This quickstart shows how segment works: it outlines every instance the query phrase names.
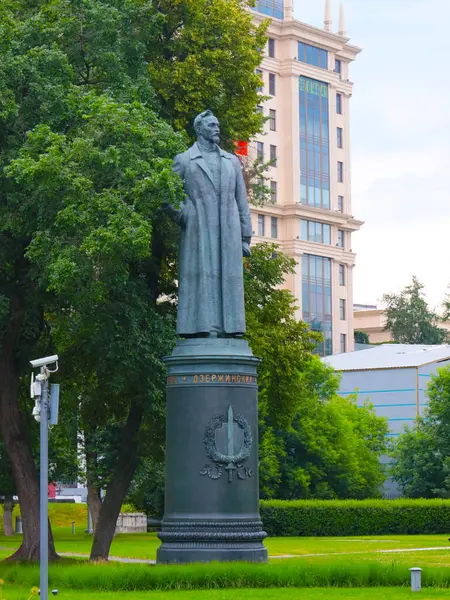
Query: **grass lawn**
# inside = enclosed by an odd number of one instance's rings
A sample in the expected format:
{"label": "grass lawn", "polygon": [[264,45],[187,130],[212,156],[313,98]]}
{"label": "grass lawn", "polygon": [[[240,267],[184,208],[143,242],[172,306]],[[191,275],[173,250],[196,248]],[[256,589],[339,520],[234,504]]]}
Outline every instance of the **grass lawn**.
{"label": "grass lawn", "polygon": [[[329,538],[294,537],[276,538],[268,538],[265,543],[271,556],[293,555],[309,563],[352,561],[359,562],[398,563],[410,566],[435,566],[450,567],[450,544],[446,535],[435,535],[399,536],[388,536]],[[154,532],[146,534],[121,534],[115,537],[111,549],[110,556],[146,559],[155,559],[157,549],[160,543]],[[54,530],[57,552],[89,554],[92,542],[92,536],[81,532],[72,536],[70,528],[60,528]],[[20,536],[9,538],[0,535],[0,560],[6,558],[20,543]],[[423,548],[440,546],[443,550],[396,553],[377,553],[376,550],[383,550]],[[334,556],[305,556],[325,554]]]}
{"label": "grass lawn", "polygon": [[[350,588],[340,589],[332,588],[310,589],[285,588],[283,589],[253,589],[201,591],[181,591],[161,592],[157,591],[145,592],[95,593],[96,600],[117,600],[118,596],[122,600],[236,600],[237,596],[246,600],[355,600],[402,600],[416,596],[407,588],[368,588],[354,589]],[[65,600],[92,600],[92,591],[83,592],[60,589],[58,598]],[[433,590],[423,589],[420,594],[421,600],[450,598],[450,590]],[[29,590],[16,588],[5,588],[5,599],[10,600],[27,600]]]}

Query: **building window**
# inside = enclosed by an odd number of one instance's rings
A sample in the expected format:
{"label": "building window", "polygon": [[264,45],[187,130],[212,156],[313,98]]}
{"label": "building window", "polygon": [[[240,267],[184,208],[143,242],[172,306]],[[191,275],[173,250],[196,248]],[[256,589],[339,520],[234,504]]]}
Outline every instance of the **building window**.
{"label": "building window", "polygon": [[256,112],[260,114],[263,114],[263,107],[260,105],[259,104],[256,108]]}
{"label": "building window", "polygon": [[345,321],[346,319],[346,300],[344,299],[340,299],[340,320]]}
{"label": "building window", "polygon": [[274,217],[271,217],[271,237],[273,238],[277,238],[278,236],[278,218]]}
{"label": "building window", "polygon": [[275,96],[276,94],[276,78],[275,74],[271,73],[269,73],[269,93],[271,96]]}
{"label": "building window", "polygon": [[347,350],[347,338],[346,334],[340,334],[340,349],[341,353],[345,353]]}
{"label": "building window", "polygon": [[309,325],[312,330],[323,332],[324,341],[319,345],[318,350],[319,354],[323,356],[332,354],[332,319],[331,296],[331,259],[326,257],[314,256],[306,254],[302,256],[302,319]]}
{"label": "building window", "polygon": [[302,42],[298,42],[298,60],[305,63],[325,69],[329,68],[328,67],[328,53],[327,51],[311,45]]}
{"label": "building window", "polygon": [[339,74],[342,74],[342,61],[338,59],[335,59],[335,67],[334,71]]}
{"label": "building window", "polygon": [[343,104],[342,99],[343,101],[342,95],[341,93],[337,93],[336,96],[336,108],[337,114],[343,114]]}
{"label": "building window", "polygon": [[338,239],[337,246],[343,248],[344,248],[345,244],[345,232],[342,230],[338,230]]}
{"label": "building window", "polygon": [[270,145],[270,158],[271,166],[276,167],[277,165],[277,147],[274,145]]}
{"label": "building window", "polygon": [[274,203],[278,202],[277,201],[277,182],[272,180],[270,183],[271,191],[271,201]]}
{"label": "building window", "polygon": [[257,157],[258,161],[263,162],[264,160],[264,143],[259,141],[258,140],[256,144],[257,150]]}
{"label": "building window", "polygon": [[284,15],[283,6],[283,0],[256,0],[253,9],[254,10],[268,16],[277,18],[278,19],[283,19]]}
{"label": "building window", "polygon": [[343,130],[341,127],[337,127],[337,147],[342,149],[343,147]]}
{"label": "building window", "polygon": [[344,179],[343,162],[339,161],[337,163],[338,178],[338,182],[342,183]]}
{"label": "building window", "polygon": [[341,264],[339,266],[339,283],[341,286],[345,286],[345,265]]}
{"label": "building window", "polygon": [[276,131],[276,110],[270,109],[269,112],[270,131]]}
{"label": "building window", "polygon": [[338,195],[338,211],[340,212],[344,212],[344,196],[340,195]]}
{"label": "building window", "polygon": [[260,236],[264,236],[265,234],[265,216],[261,214],[258,214],[258,235]]}
{"label": "building window", "polygon": [[258,92],[262,93],[264,89],[263,80],[263,74],[262,70],[258,69],[256,69],[256,74],[260,77],[261,81],[261,84],[257,89]]}
{"label": "building window", "polygon": [[307,205],[326,209],[330,209],[330,168],[328,84],[304,77],[299,77],[300,143],[300,180],[301,203]]}
{"label": "building window", "polygon": [[268,56],[271,58],[275,58],[275,41],[273,38],[269,38],[268,41]]}
{"label": "building window", "polygon": [[314,221],[305,220],[301,219],[301,239],[305,241],[309,241],[317,243],[327,244],[330,245],[331,243],[331,227],[330,225]]}

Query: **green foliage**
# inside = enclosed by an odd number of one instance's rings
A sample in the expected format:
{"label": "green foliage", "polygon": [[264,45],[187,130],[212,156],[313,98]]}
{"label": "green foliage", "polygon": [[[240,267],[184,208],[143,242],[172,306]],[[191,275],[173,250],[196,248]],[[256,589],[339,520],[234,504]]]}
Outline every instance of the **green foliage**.
{"label": "green foliage", "polygon": [[248,140],[262,128],[263,116],[254,109],[261,100],[259,95],[260,79],[255,70],[261,62],[261,49],[265,46],[268,21],[255,28],[253,17],[246,9],[251,4],[246,0],[159,0],[149,4],[153,17],[153,43],[147,46],[150,78],[160,104],[161,114],[178,130],[187,130],[193,139],[193,120],[196,115],[207,108],[211,109],[220,121],[223,141],[229,150],[232,146],[232,140]]}
{"label": "green foliage", "polygon": [[[150,568],[146,565],[122,565],[115,563],[108,565],[97,565],[81,564],[68,566],[63,564],[50,565],[49,580],[51,586],[63,590],[89,590],[93,592],[123,592],[159,590],[203,590],[263,588],[338,587],[343,588],[393,586],[408,586],[410,581],[410,574],[404,565],[394,563],[388,564],[364,563],[360,564],[327,562],[319,564],[310,564],[306,561],[277,561],[273,564],[263,565],[243,563],[178,565]],[[39,580],[39,566],[15,566],[1,565],[0,576],[10,584],[32,585]],[[447,570],[440,568],[426,568],[423,573],[422,583],[424,587],[434,587],[446,588],[450,587],[450,578]]]}
{"label": "green foliage", "polygon": [[354,340],[356,343],[363,344],[369,344],[370,342],[368,334],[366,332],[354,330]]}
{"label": "green foliage", "polygon": [[252,257],[246,261],[245,277],[247,337],[255,355],[263,359],[259,370],[260,448],[260,489],[263,498],[361,498],[377,496],[385,477],[378,459],[385,448],[386,421],[377,417],[369,404],[358,408],[354,398],[343,399],[338,396],[339,378],[312,352],[322,337],[320,333],[310,331],[306,323],[297,320],[295,299],[290,291],[281,288],[286,278],[294,274],[295,260],[283,255],[275,244],[260,244],[252,248]]}
{"label": "green foliage", "polygon": [[365,536],[399,534],[447,534],[450,530],[450,501],[442,500],[383,500],[345,501],[334,500],[330,501],[291,501],[269,500],[261,502],[261,516],[265,530],[272,536]]}
{"label": "green foliage", "polygon": [[448,333],[437,325],[441,320],[439,316],[428,307],[423,290],[424,286],[414,276],[412,283],[398,294],[391,293],[383,295],[383,301],[386,305],[386,329],[392,332],[393,339],[396,343],[413,344],[442,344],[448,339]]}
{"label": "green foliage", "polygon": [[407,430],[399,438],[393,450],[394,464],[392,471],[393,478],[400,486],[407,497],[450,498],[450,367],[444,367],[437,370],[436,374],[432,376],[426,392],[429,399],[428,405],[423,418],[418,420],[417,427],[412,430]]}

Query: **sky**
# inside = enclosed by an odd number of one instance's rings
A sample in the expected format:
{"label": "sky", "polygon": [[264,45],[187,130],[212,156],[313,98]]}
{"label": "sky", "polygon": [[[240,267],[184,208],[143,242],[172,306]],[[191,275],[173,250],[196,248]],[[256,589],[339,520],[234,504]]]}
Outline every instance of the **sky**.
{"label": "sky", "polygon": [[[431,306],[437,309],[450,291],[450,150],[450,37],[448,30],[450,23],[450,0],[345,0],[346,29],[351,43],[364,49],[350,68],[350,78],[354,83],[350,117],[351,128],[352,214],[365,223],[360,232],[352,234],[352,249],[357,255],[354,277],[354,303],[381,305],[382,293],[399,291],[411,282],[414,274],[425,286],[425,291]],[[318,27],[323,27],[325,0],[294,0],[295,18]],[[338,29],[339,0],[331,0],[334,32]]]}

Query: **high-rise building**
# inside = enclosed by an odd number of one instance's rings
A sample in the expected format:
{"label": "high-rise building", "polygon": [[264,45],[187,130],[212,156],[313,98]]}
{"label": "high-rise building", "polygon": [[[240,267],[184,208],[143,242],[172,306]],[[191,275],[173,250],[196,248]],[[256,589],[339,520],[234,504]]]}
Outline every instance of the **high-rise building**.
{"label": "high-rise building", "polygon": [[265,55],[259,70],[262,79],[261,92],[271,98],[258,108],[267,116],[263,134],[258,136],[250,146],[250,155],[271,163],[270,174],[273,204],[252,209],[254,242],[275,240],[284,253],[295,258],[297,265],[296,273],[285,282],[298,300],[298,316],[315,329],[323,332],[325,341],[319,350],[324,355],[353,350],[353,269],[355,261],[351,240],[353,233],[363,224],[352,216],[350,174],[350,102],[353,86],[349,74],[350,65],[361,50],[350,44],[345,32],[343,9],[341,5],[338,34],[332,31],[330,0],[326,0],[324,29],[317,28],[294,19],[292,0],[257,0],[252,11],[256,24],[271,16]]}

